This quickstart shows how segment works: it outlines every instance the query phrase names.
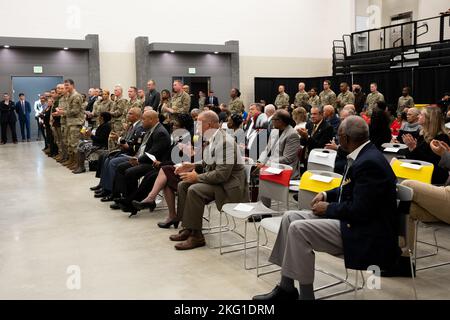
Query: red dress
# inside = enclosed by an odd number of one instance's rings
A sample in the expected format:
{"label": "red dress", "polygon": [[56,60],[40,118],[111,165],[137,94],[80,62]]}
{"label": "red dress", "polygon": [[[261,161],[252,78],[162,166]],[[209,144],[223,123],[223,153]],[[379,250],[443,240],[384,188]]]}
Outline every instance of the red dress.
{"label": "red dress", "polygon": [[397,137],[399,134],[400,128],[401,130],[402,123],[395,119],[392,123],[390,129],[391,127],[391,133],[392,135]]}

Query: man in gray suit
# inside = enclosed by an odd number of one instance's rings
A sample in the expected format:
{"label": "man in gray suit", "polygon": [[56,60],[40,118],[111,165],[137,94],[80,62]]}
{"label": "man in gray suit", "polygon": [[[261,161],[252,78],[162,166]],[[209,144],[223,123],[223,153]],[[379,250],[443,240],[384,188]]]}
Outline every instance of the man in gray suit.
{"label": "man in gray suit", "polygon": [[243,162],[237,145],[233,137],[220,128],[219,119],[216,113],[211,111],[206,111],[199,114],[198,121],[204,142],[203,161],[195,163],[185,163],[176,169],[175,173],[179,175],[182,180],[178,185],[178,199],[177,212],[178,218],[183,224],[183,229],[176,235],[171,236],[169,240],[180,242],[174,246],[178,250],[188,250],[204,246],[206,242],[202,233],[202,220],[205,204],[215,200],[218,209],[220,210],[225,203],[248,202],[248,186]]}
{"label": "man in gray suit", "polygon": [[297,155],[297,153],[300,147],[300,138],[295,129],[291,125],[292,120],[289,114],[286,110],[277,110],[271,119],[274,128],[271,132],[267,146],[261,154],[257,162],[258,169],[260,169],[268,162],[272,162],[291,166],[294,170],[293,177],[298,176],[299,162]]}

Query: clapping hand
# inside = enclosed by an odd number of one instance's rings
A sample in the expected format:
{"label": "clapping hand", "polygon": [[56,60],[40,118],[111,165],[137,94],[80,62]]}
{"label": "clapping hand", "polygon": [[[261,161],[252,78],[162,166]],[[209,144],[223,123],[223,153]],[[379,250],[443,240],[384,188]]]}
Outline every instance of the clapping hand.
{"label": "clapping hand", "polygon": [[413,151],[417,146],[417,140],[410,134],[406,134],[402,136],[403,141],[408,147],[410,151]]}
{"label": "clapping hand", "polygon": [[313,213],[318,216],[321,216],[325,214],[328,207],[329,203],[325,202],[325,198],[323,194],[324,193],[320,193],[312,200],[311,205]]}
{"label": "clapping hand", "polygon": [[442,141],[436,140],[432,140],[430,144],[430,146],[433,152],[437,155],[441,157],[447,152],[450,152],[450,146],[446,143]]}
{"label": "clapping hand", "polygon": [[325,149],[332,150],[333,150],[337,151],[339,146],[336,143],[334,137],[333,140],[329,141],[331,142],[325,145]]}

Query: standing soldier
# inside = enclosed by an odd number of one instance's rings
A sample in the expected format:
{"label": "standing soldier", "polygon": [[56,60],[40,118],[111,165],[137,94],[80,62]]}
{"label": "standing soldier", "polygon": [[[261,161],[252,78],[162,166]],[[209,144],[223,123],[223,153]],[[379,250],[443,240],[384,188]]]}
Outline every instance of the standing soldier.
{"label": "standing soldier", "polygon": [[355,103],[355,97],[353,93],[349,90],[349,85],[345,82],[344,82],[340,84],[340,89],[341,93],[338,95],[336,103],[337,105],[338,112],[339,112],[347,105],[354,105]]}
{"label": "standing soldier", "polygon": [[408,87],[404,87],[402,91],[402,96],[399,98],[398,103],[398,107],[397,112],[404,112],[402,111],[406,108],[413,108],[415,107],[415,103],[413,97],[410,96],[410,88]]}
{"label": "standing soldier", "polygon": [[[310,92],[309,90],[309,95],[310,97],[308,101],[308,105],[312,108],[313,107],[318,108],[316,107],[320,107],[320,99],[318,95],[317,94],[318,91],[317,88],[311,88]],[[308,112],[311,110],[307,110]]]}
{"label": "standing soldier", "polygon": [[116,97],[116,101],[114,103],[111,107],[110,113],[112,117],[112,132],[113,132],[120,136],[124,129],[122,123],[122,121],[126,116],[128,108],[128,102],[123,96],[123,90],[121,86],[116,86],[114,89],[114,93]]}
{"label": "standing soldier", "polygon": [[331,83],[329,80],[325,80],[323,84],[323,91],[319,94],[320,102],[321,106],[330,105],[332,105],[335,109],[336,107],[336,95],[331,89]]}
{"label": "standing soldier", "polygon": [[63,143],[63,140],[61,128],[61,117],[58,112],[60,106],[60,102],[63,97],[65,93],[65,89],[63,84],[58,84],[56,87],[56,94],[54,98],[54,104],[51,111],[51,122],[52,126],[53,134],[55,138],[55,142],[58,148],[58,154],[54,159],[59,162],[64,158],[65,152],[65,147]]}
{"label": "standing soldier", "polygon": [[279,94],[277,96],[275,100],[274,104],[277,108],[278,109],[286,107],[289,107],[289,102],[290,98],[288,94],[286,93],[285,92],[285,87],[284,85],[280,85],[278,89]]}
{"label": "standing soldier", "polygon": [[237,88],[232,88],[230,94],[231,99],[228,105],[228,110],[233,114],[238,114],[242,115],[243,114],[245,109],[242,100],[240,99],[241,93]]}
{"label": "standing soldier", "polygon": [[378,102],[385,102],[385,99],[383,95],[379,91],[378,93],[378,88],[376,83],[371,83],[370,88],[371,93],[367,95],[366,104],[366,112],[367,116],[371,116],[374,109],[377,106]]}
{"label": "standing soldier", "polygon": [[[138,90],[137,88],[132,86],[128,90],[128,95],[129,99],[128,104],[128,109],[126,110],[126,114],[131,108],[141,108],[139,109],[143,110],[143,103],[138,97]],[[126,116],[123,118],[125,118],[124,123],[126,123]]]}
{"label": "standing soldier", "polygon": [[60,161],[63,165],[67,164],[69,159],[68,154],[68,150],[67,129],[67,119],[65,113],[66,108],[67,110],[67,96],[68,94],[66,88],[63,83],[64,90],[63,93],[59,101],[59,106],[57,110],[58,114],[60,116],[62,140],[63,153],[63,157],[61,161]]}
{"label": "standing soldier", "polygon": [[66,118],[67,128],[67,138],[68,142],[67,146],[69,161],[64,165],[73,171],[78,165],[78,160],[76,154],[77,147],[79,143],[80,137],[80,132],[82,127],[85,122],[85,110],[83,106],[83,99],[81,95],[75,89],[75,85],[73,79],[68,79],[64,81],[64,85],[67,93],[66,100],[66,107],[64,111],[64,114]]}
{"label": "standing soldier", "polygon": [[106,112],[110,112],[112,108],[113,103],[110,98],[110,94],[109,90],[102,90],[101,96],[99,97],[94,105],[92,114],[93,116],[93,121],[95,125],[95,127],[97,127],[99,123],[99,119],[98,119],[101,113]]}
{"label": "standing soldier", "polygon": [[294,103],[294,107],[296,108],[301,107],[305,108],[308,103],[308,101],[310,97],[308,93],[305,89],[306,87],[305,83],[301,82],[300,82],[298,86],[299,90],[295,97]]}
{"label": "standing soldier", "polygon": [[173,90],[174,94],[172,95],[171,102],[171,107],[165,108],[165,112],[168,112],[170,115],[170,119],[176,119],[178,114],[189,114],[190,110],[191,101],[191,97],[183,89],[183,83],[179,80],[175,80],[173,84]]}

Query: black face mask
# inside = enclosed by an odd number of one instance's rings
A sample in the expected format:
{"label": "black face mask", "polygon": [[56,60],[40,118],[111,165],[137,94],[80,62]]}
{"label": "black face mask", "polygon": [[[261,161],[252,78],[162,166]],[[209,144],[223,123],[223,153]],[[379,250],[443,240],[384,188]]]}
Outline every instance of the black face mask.
{"label": "black face mask", "polygon": [[361,89],[357,88],[355,89],[355,93],[360,93],[361,91]]}

